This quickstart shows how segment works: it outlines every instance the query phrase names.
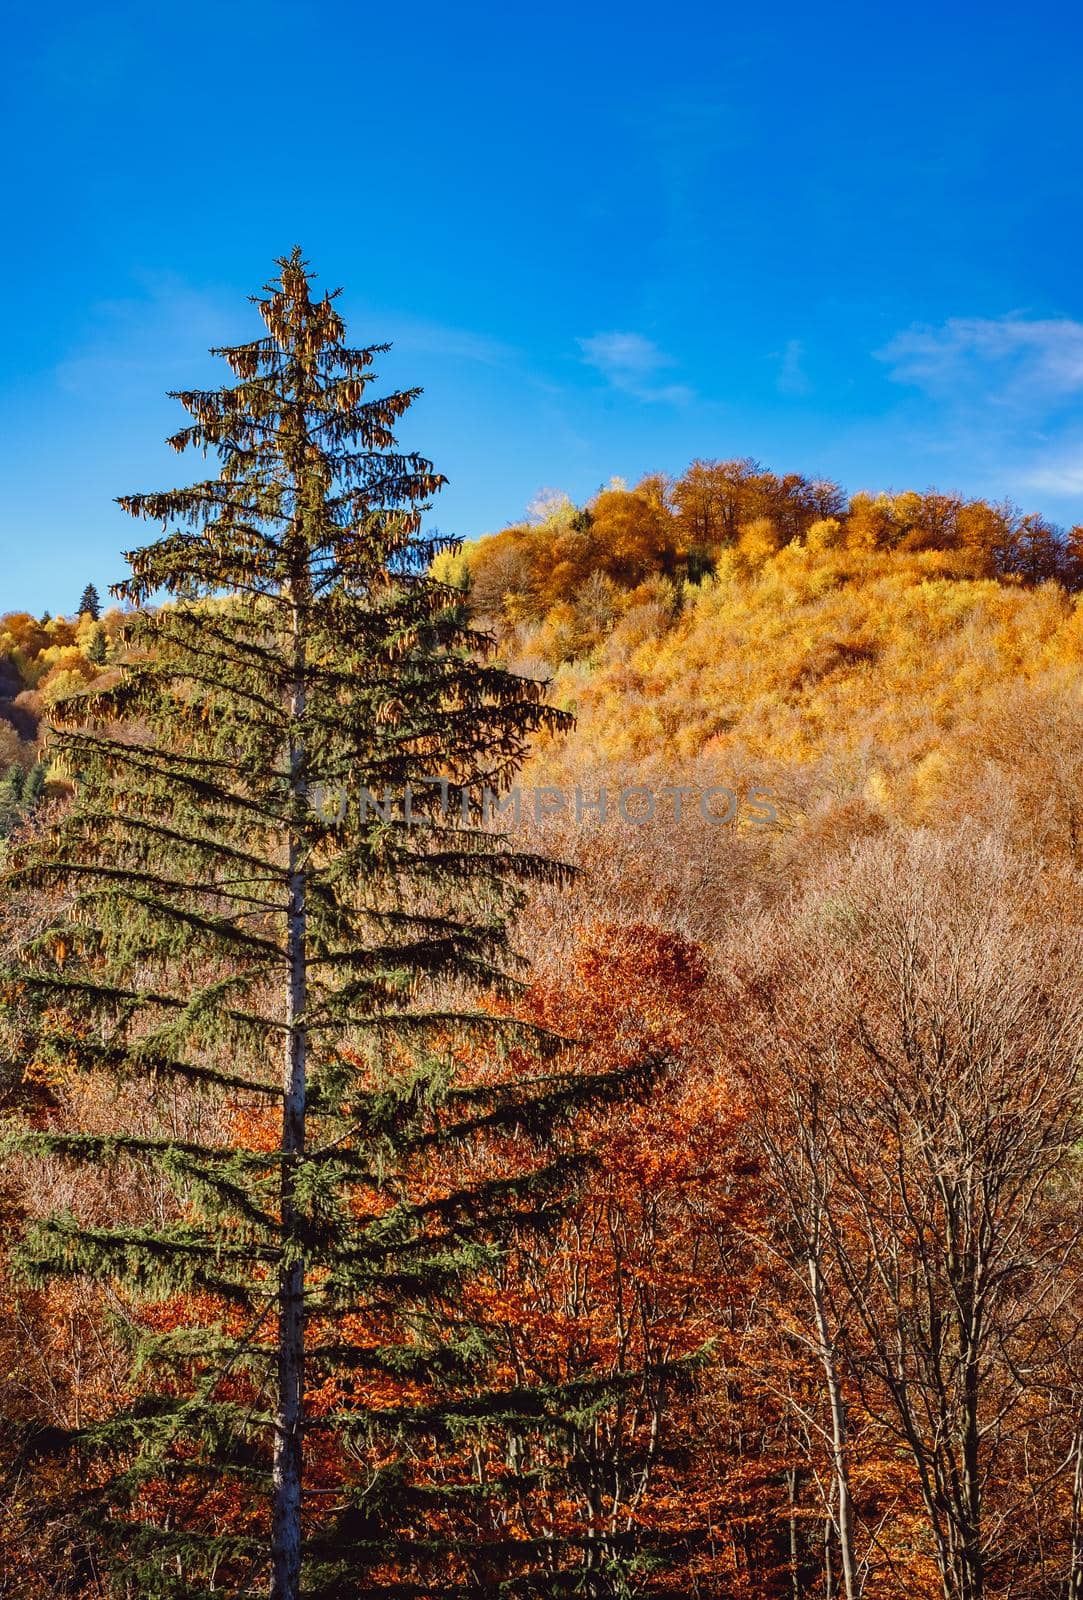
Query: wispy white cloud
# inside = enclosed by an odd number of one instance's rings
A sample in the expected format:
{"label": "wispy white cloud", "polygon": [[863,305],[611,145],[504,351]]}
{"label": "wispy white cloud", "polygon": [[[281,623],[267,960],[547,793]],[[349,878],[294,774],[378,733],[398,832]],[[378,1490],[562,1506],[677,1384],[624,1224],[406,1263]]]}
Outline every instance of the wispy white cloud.
{"label": "wispy white cloud", "polygon": [[1077,436],[1074,440],[1066,440],[1045,458],[1036,461],[1024,469],[1023,480],[1026,486],[1053,496],[1077,498],[1083,495],[1083,438]]}
{"label": "wispy white cloud", "polygon": [[935,326],[915,325],[900,332],[874,355],[886,365],[891,380],[914,391],[915,401],[895,423],[918,433],[928,454],[960,465],[966,477],[990,480],[1012,495],[1027,498],[1035,492],[1058,504],[1058,515],[1076,517],[1074,503],[1083,493],[1083,322],[1064,317],[1038,319],[1013,312],[1000,318],[956,317]]}
{"label": "wispy white cloud", "polygon": [[195,287],[174,274],[145,274],[142,294],[95,303],[90,310],[83,338],[54,369],[57,386],[75,395],[105,392],[112,396],[140,396],[144,402],[191,380],[194,368],[204,365],[209,347],[250,337],[244,305],[237,306],[225,290]]}
{"label": "wispy white cloud", "polygon": [[802,341],[795,339],[789,339],[779,357],[780,366],[776,384],[777,391],[785,395],[802,395],[808,393],[811,386],[803,365],[804,349]]}
{"label": "wispy white cloud", "polygon": [[953,318],[936,327],[915,325],[897,335],[875,355],[887,364],[892,380],[916,387],[937,398],[952,399],[967,397],[973,404],[994,404],[1029,410],[1054,407],[1083,391],[1083,323],[1066,318],[1032,319],[1015,314],[999,318]]}
{"label": "wispy white cloud", "polygon": [[[106,384],[120,388],[140,386],[144,395],[183,385],[194,363],[204,364],[209,346],[241,342],[264,331],[257,313],[233,290],[193,285],[173,273],[144,274],[139,284],[143,292],[93,305],[83,338],[55,369],[59,387],[74,393],[88,392]],[[364,308],[349,317],[349,332],[359,340],[391,341],[395,352],[499,368],[517,363],[517,350],[483,333],[395,311]],[[207,368],[208,381],[224,381],[222,371],[213,364]]]}
{"label": "wispy white cloud", "polygon": [[659,374],[676,365],[674,359],[661,350],[653,341],[636,332],[610,331],[577,340],[583,360],[601,374],[611,386],[644,401],[682,404],[693,398],[693,390],[685,384],[670,384],[659,381]]}
{"label": "wispy white cloud", "polygon": [[637,333],[615,331],[596,335],[578,341],[588,362],[597,367],[607,376],[620,375],[643,377],[672,364],[672,359],[663,353],[654,342]]}
{"label": "wispy white cloud", "polygon": [[504,366],[516,360],[519,354],[514,348],[496,339],[473,331],[420,318],[395,315],[387,318],[390,330],[387,335],[397,350],[469,361],[493,367]]}

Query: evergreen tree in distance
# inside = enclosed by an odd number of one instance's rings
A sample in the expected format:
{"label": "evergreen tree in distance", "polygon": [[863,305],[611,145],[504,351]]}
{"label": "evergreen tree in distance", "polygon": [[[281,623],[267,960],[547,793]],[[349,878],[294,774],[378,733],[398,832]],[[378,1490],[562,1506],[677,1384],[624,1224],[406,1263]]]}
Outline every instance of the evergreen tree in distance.
{"label": "evergreen tree in distance", "polygon": [[0,784],[0,838],[6,838],[11,832],[20,818],[27,775],[21,765],[13,763],[8,768]]}
{"label": "evergreen tree in distance", "polygon": [[104,627],[100,623],[96,623],[90,635],[86,650],[86,659],[94,665],[104,665],[108,658],[108,643]]}
{"label": "evergreen tree in distance", "polygon": [[88,583],[81,594],[76,611],[76,617],[87,614],[96,622],[100,619],[101,607],[99,593],[93,583]]}
{"label": "evergreen tree in distance", "polygon": [[[132,576],[115,591],[136,606],[163,591],[171,602],[138,618],[118,682],[61,701],[50,754],[75,785],[72,806],[37,840],[16,849],[9,882],[43,907],[7,975],[10,1054],[110,1078],[145,1109],[139,1132],[28,1133],[25,1148],[74,1163],[108,1163],[153,1174],[158,1218],[55,1215],[30,1230],[20,1260],[31,1282],[81,1275],[112,1283],[122,1298],[143,1386],[130,1408],[82,1428],[72,1441],[91,1461],[84,1514],[128,1594],[297,1596],[612,1593],[585,1575],[598,1535],[526,1540],[504,1516],[502,1543],[482,1554],[456,1532],[455,1508],[529,1493],[532,1477],[514,1450],[480,1481],[439,1469],[440,1458],[494,1425],[521,1440],[581,1418],[606,1389],[512,1391],[493,1380],[484,1329],[462,1321],[461,1287],[497,1262],[502,1244],[555,1218],[581,1161],[558,1134],[582,1106],[629,1093],[655,1066],[586,1079],[552,1064],[464,1081],[455,1065],[469,1051],[524,1044],[524,1033],[476,997],[516,988],[507,924],[528,883],[562,877],[555,863],[519,853],[477,818],[478,794],[507,788],[533,732],[562,724],[537,686],[492,663],[492,641],[470,627],[460,592],[435,582],[420,516],[442,480],[424,458],[397,450],[393,429],[418,390],[370,399],[374,348],[348,348],[333,294],[315,299],[297,250],[257,302],[267,335],[221,351],[235,384],[177,396],[194,421],[169,442],[217,454],[218,475],[179,490],[126,497],[128,512],[164,525],[163,537],[128,556]],[[411,1189],[412,1162],[512,1138],[536,1156],[499,1175],[484,1161],[450,1194]],[[304,1499],[305,1434],[365,1468]],[[353,1403],[313,1414],[307,1398],[343,1370],[356,1376]],[[402,796],[410,786],[411,816],[365,796]]]}
{"label": "evergreen tree in distance", "polygon": [[0,782],[0,839],[6,839],[25,817],[31,813],[42,795],[45,776],[45,765],[39,761],[26,770],[16,762],[11,765]]}

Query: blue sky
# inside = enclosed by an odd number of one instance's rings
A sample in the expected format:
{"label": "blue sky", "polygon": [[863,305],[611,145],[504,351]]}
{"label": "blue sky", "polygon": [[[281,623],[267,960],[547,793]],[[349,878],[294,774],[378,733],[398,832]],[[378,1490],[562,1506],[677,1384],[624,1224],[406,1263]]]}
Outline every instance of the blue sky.
{"label": "blue sky", "polygon": [[402,434],[449,475],[432,524],[467,537],[513,521],[544,487],[584,498],[612,476],[682,468],[692,457],[752,454],[777,469],[832,475],[852,489],[936,486],[1013,499],[1066,523],[1083,519],[1083,119],[1079,112],[1083,21],[1070,6],[778,4],[757,8],[691,4],[410,5],[234,3],[141,4],[23,6],[8,12],[3,142],[9,244],[4,256],[0,456],[4,586],[0,609],[70,611],[85,581],[114,582],[137,532],[112,497],[187,481],[197,472],[163,446],[179,415],[163,392],[217,379],[205,347],[252,336],[255,313],[244,298],[265,280],[272,258],[299,242],[326,284],[344,286],[343,307],[357,342],[395,341],[383,371],[389,384],[426,387]]}

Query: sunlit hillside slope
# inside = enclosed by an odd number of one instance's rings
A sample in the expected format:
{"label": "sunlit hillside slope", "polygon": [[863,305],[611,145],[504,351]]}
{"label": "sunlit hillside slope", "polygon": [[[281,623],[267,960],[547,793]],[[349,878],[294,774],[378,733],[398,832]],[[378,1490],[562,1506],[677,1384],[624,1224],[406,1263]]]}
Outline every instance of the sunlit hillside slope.
{"label": "sunlit hillside slope", "polygon": [[[845,500],[834,486],[777,477],[737,462],[694,466],[675,486],[658,479],[605,491],[584,509],[555,499],[532,522],[477,541],[443,563],[446,577],[467,587],[475,610],[490,619],[509,655],[528,670],[552,678],[554,699],[578,713],[577,730],[558,745],[537,752],[532,771],[555,783],[630,771],[667,782],[728,781],[774,785],[790,821],[837,811],[926,823],[961,814],[1015,819],[1033,845],[1078,857],[1083,845],[1083,618],[1079,529],[1066,534],[1007,508],[931,494]],[[690,490],[713,478],[716,503],[690,521]]]}

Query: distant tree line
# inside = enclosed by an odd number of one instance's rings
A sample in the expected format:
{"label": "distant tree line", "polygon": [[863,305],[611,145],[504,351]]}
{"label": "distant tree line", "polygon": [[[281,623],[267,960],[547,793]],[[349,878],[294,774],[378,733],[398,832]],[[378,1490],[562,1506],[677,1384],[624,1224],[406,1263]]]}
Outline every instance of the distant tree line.
{"label": "distant tree line", "polygon": [[759,561],[792,544],[856,554],[922,554],[934,559],[936,573],[962,578],[992,578],[1029,585],[1054,580],[1073,593],[1083,589],[1083,526],[1064,531],[1037,513],[1024,513],[1013,505],[936,491],[847,495],[837,483],[790,473],[779,475],[750,458],[694,461],[680,478],[651,474],[631,488],[616,481],[581,508],[559,495],[542,502],[535,516],[466,546],[453,567],[444,562],[443,575],[469,586],[474,610],[513,623],[539,619],[555,605],[579,600],[585,585],[607,583],[626,590],[657,576],[695,583],[715,571],[725,551]]}

